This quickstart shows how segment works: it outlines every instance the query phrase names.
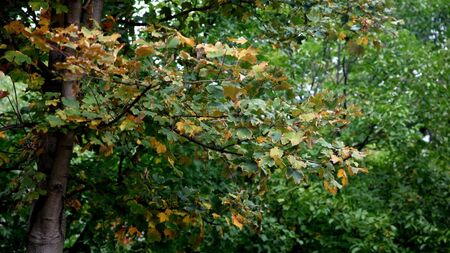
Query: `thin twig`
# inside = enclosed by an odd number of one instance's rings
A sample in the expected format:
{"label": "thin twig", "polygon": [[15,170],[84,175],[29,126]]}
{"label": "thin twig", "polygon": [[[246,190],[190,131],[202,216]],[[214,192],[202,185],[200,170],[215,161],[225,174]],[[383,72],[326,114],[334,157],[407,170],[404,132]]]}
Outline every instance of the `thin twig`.
{"label": "thin twig", "polygon": [[129,111],[134,105],[138,103],[141,98],[151,89],[157,86],[158,85],[148,85],[132,102],[125,106],[121,113],[118,115],[112,120],[104,125],[105,126],[110,126],[119,121],[125,114],[129,112]]}
{"label": "thin twig", "polygon": [[226,149],[222,147],[218,147],[214,146],[205,144],[199,141],[194,138],[183,134],[175,130],[176,129],[172,129],[170,130],[182,137],[193,143],[194,143],[204,148],[222,153],[231,154],[241,156],[243,156],[243,154],[231,151],[224,150]]}

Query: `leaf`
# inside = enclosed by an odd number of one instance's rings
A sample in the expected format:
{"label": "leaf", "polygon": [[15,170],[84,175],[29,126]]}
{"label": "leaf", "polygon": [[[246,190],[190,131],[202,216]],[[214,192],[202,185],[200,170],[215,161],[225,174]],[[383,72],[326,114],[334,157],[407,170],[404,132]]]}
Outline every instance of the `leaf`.
{"label": "leaf", "polygon": [[328,180],[325,180],[324,182],[324,186],[325,190],[326,190],[334,195],[336,195],[337,191],[337,187],[334,187],[336,186],[330,184]]}
{"label": "leaf", "polygon": [[176,234],[174,230],[167,228],[166,227],[163,231],[164,235],[170,239],[174,239]]}
{"label": "leaf", "polygon": [[275,160],[280,159],[283,155],[283,151],[278,148],[279,147],[275,147],[271,149],[270,150],[269,155],[271,155],[269,156]]}
{"label": "leaf", "polygon": [[282,143],[285,144],[287,140],[288,141],[291,142],[291,145],[294,146],[298,145],[304,139],[303,134],[302,132],[298,132],[292,131],[290,132],[284,133],[282,137]]}
{"label": "leaf", "polygon": [[346,173],[344,169],[339,169],[337,175],[338,178],[341,178],[341,182],[344,187],[347,185],[348,185],[348,178]]}
{"label": "leaf", "polygon": [[163,223],[169,220],[169,216],[165,213],[164,212],[160,212],[157,216],[159,218],[159,222],[162,223]]}
{"label": "leaf", "polygon": [[330,159],[334,165],[335,164],[339,162],[340,163],[344,162],[341,160],[343,159],[339,157],[333,154],[332,154]]}
{"label": "leaf", "polygon": [[232,213],[232,223],[241,230],[243,229],[243,227],[244,217],[239,214]]}
{"label": "leaf", "polygon": [[29,1],[28,3],[33,11],[38,11],[42,8],[43,9],[47,9],[49,6],[47,2],[48,1],[42,0],[31,0],[33,1]]}
{"label": "leaf", "polygon": [[0,90],[0,99],[7,97],[9,94],[9,92],[8,91]]}
{"label": "leaf", "polygon": [[338,35],[338,39],[342,41],[344,41],[347,36],[346,35],[344,32],[340,32]]}
{"label": "leaf", "polygon": [[333,148],[333,146],[322,138],[320,138],[317,140],[317,144],[321,145],[322,147],[329,148],[329,149]]}
{"label": "leaf", "polygon": [[287,157],[289,162],[292,166],[293,168],[297,170],[302,170],[300,169],[306,168],[306,163],[302,161],[298,160],[298,159],[291,155],[290,155]]}
{"label": "leaf", "polygon": [[135,52],[137,56],[141,58],[141,57],[145,57],[153,53],[154,51],[153,47],[152,47],[148,45],[143,45],[139,47],[138,47]]}
{"label": "leaf", "polygon": [[54,115],[48,115],[46,118],[49,123],[51,127],[59,127],[64,125],[65,123],[62,119]]}
{"label": "leaf", "polygon": [[252,133],[250,129],[246,128],[238,128],[236,132],[237,137],[242,140],[249,139],[252,137]]}
{"label": "leaf", "polygon": [[364,48],[360,45],[359,45],[352,40],[349,40],[347,44],[347,48],[350,54],[354,55],[358,55],[359,56],[364,54]]}
{"label": "leaf", "polygon": [[131,116],[124,118],[119,126],[119,129],[122,131],[128,130],[132,130],[137,126],[132,116],[130,117]]}
{"label": "leaf", "polygon": [[312,113],[305,113],[307,114],[302,114],[298,117],[302,120],[306,122],[309,122],[315,119],[316,118],[316,114]]}
{"label": "leaf", "polygon": [[250,47],[246,49],[241,49],[237,52],[236,56],[239,60],[248,62],[252,64],[256,64],[257,58],[256,59],[257,51],[257,50],[251,47]]}
{"label": "leaf", "polygon": [[160,154],[165,153],[167,150],[166,146],[162,143],[157,140],[155,139],[157,138],[151,137],[149,139],[150,143],[159,155]]}
{"label": "leaf", "polygon": [[180,44],[180,40],[176,37],[173,37],[168,41],[167,46],[169,48],[175,48]]}
{"label": "leaf", "polygon": [[[74,109],[79,109],[80,105],[78,101],[79,100],[74,99],[62,98],[61,100],[65,107],[68,107]],[[47,99],[46,103],[48,101]]]}
{"label": "leaf", "polygon": [[209,58],[215,58],[223,56],[228,52],[226,51],[232,51],[228,48],[230,47],[225,47],[221,42],[217,42],[215,45],[209,44],[200,45],[200,43],[197,47],[197,49],[202,48],[203,48],[206,53],[206,56]]}
{"label": "leaf", "polygon": [[31,58],[19,51],[14,51],[10,50],[9,52],[8,50],[2,58],[4,58],[10,62],[13,62],[19,65],[23,63],[25,63],[29,64],[32,62],[31,59]]}
{"label": "leaf", "polygon": [[233,42],[237,44],[244,44],[248,42],[247,39],[243,38],[242,37],[237,39],[235,38],[230,37],[227,39],[231,42]]}
{"label": "leaf", "polygon": [[178,39],[180,40],[181,44],[185,45],[186,44],[190,46],[191,47],[195,47],[195,43],[194,39],[190,38],[184,37],[181,33],[177,32]]}
{"label": "leaf", "polygon": [[224,96],[233,99],[231,100],[235,100],[241,95],[246,95],[247,93],[247,91],[246,90],[239,87],[233,86],[223,86]]}
{"label": "leaf", "polygon": [[359,37],[356,42],[358,45],[364,46],[368,45],[368,37],[366,36],[361,36],[363,37]]}

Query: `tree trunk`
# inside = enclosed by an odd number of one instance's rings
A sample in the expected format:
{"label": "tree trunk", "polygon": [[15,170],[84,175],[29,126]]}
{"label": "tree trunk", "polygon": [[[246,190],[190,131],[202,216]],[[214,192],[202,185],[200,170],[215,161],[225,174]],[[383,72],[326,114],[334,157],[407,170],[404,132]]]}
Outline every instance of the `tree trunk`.
{"label": "tree trunk", "polygon": [[[69,173],[69,167],[72,154],[75,137],[75,132],[71,130],[66,130],[48,134],[42,138],[43,152],[39,155],[38,162],[38,170],[46,174],[46,182],[40,186],[46,189],[46,195],[42,195],[34,204],[31,213],[29,222],[28,245],[28,253],[63,253],[65,234],[63,213],[64,211],[64,196],[67,185],[67,180]],[[65,4],[68,6],[68,12],[64,17],[58,16],[52,17],[53,24],[60,27],[73,24],[79,26],[82,18],[83,8],[86,12],[82,19],[91,22],[86,24],[92,28],[92,19],[99,23],[101,16],[103,4],[103,0],[89,0],[86,6],[82,7],[81,0],[66,0]],[[59,90],[61,93],[61,97],[69,99],[76,99],[77,95],[75,91],[79,81],[64,81],[60,83],[48,80],[49,83],[44,85],[43,92]],[[53,68],[55,63],[64,59],[61,53],[55,51],[50,53],[49,68]],[[71,52],[66,52],[66,54],[71,54]]]}

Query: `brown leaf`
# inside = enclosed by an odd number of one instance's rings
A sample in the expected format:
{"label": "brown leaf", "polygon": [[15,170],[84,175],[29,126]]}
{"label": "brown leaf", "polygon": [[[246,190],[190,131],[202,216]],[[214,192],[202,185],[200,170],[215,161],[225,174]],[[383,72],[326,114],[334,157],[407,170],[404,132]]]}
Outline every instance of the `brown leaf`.
{"label": "brown leaf", "polygon": [[0,90],[0,99],[1,99],[8,96],[9,94],[9,92],[7,91]]}
{"label": "brown leaf", "polygon": [[148,45],[143,45],[139,47],[136,50],[136,55],[139,57],[144,57],[149,55],[153,53],[154,51],[153,47],[152,47]]}

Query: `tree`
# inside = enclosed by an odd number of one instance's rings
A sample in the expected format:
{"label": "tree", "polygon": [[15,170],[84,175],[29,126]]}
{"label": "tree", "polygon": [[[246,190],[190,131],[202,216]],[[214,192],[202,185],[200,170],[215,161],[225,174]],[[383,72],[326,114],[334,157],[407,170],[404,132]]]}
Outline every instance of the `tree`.
{"label": "tree", "polygon": [[[241,229],[246,225],[255,230],[260,229],[258,201],[266,194],[268,178],[280,173],[299,184],[317,176],[323,179],[325,189],[333,193],[347,184],[347,175],[365,171],[358,162],[363,156],[358,150],[344,145],[336,134],[347,124],[350,112],[341,98],[323,90],[305,100],[294,99],[299,93],[299,87],[286,76],[282,69],[269,63],[271,55],[280,48],[290,51],[296,50],[306,37],[323,36],[343,40],[354,50],[359,50],[368,43],[382,26],[385,6],[377,2],[357,1],[351,4],[344,1],[321,3],[311,2],[291,3],[280,1],[205,1],[183,4],[178,10],[176,1],[153,6],[146,17],[145,30],[137,33],[133,26],[142,25],[141,21],[121,17],[135,12],[134,2],[115,5],[100,0],[83,2],[74,0],[63,2],[33,1],[14,8],[9,14],[1,12],[6,21],[21,16],[23,20],[6,23],[2,35],[4,52],[0,95],[2,105],[11,105],[2,111],[1,146],[1,166],[13,172],[5,177],[13,180],[10,186],[17,196],[25,195],[24,204],[33,202],[29,227],[29,252],[62,252],[64,241],[64,203],[76,211],[88,212],[89,222],[78,222],[80,233],[66,243],[74,251],[81,250],[95,229],[114,230],[113,235],[122,247],[172,240],[186,229],[189,240],[173,247],[197,247],[202,240],[208,223],[220,227],[214,220],[226,221]],[[111,189],[115,192],[126,191],[121,197],[122,203],[113,203],[107,217],[95,217],[96,202],[111,201],[103,198],[102,189]],[[229,38],[217,25],[245,34],[247,38]],[[73,177],[74,183],[66,195],[67,177]],[[132,214],[124,219],[118,218],[123,210],[131,210]],[[202,176],[198,169],[206,166],[213,168]],[[216,185],[198,183],[199,179],[214,181]],[[203,37],[192,38],[203,28]],[[220,180],[225,180],[225,188],[221,189]],[[99,188],[101,194],[90,194]]]}

